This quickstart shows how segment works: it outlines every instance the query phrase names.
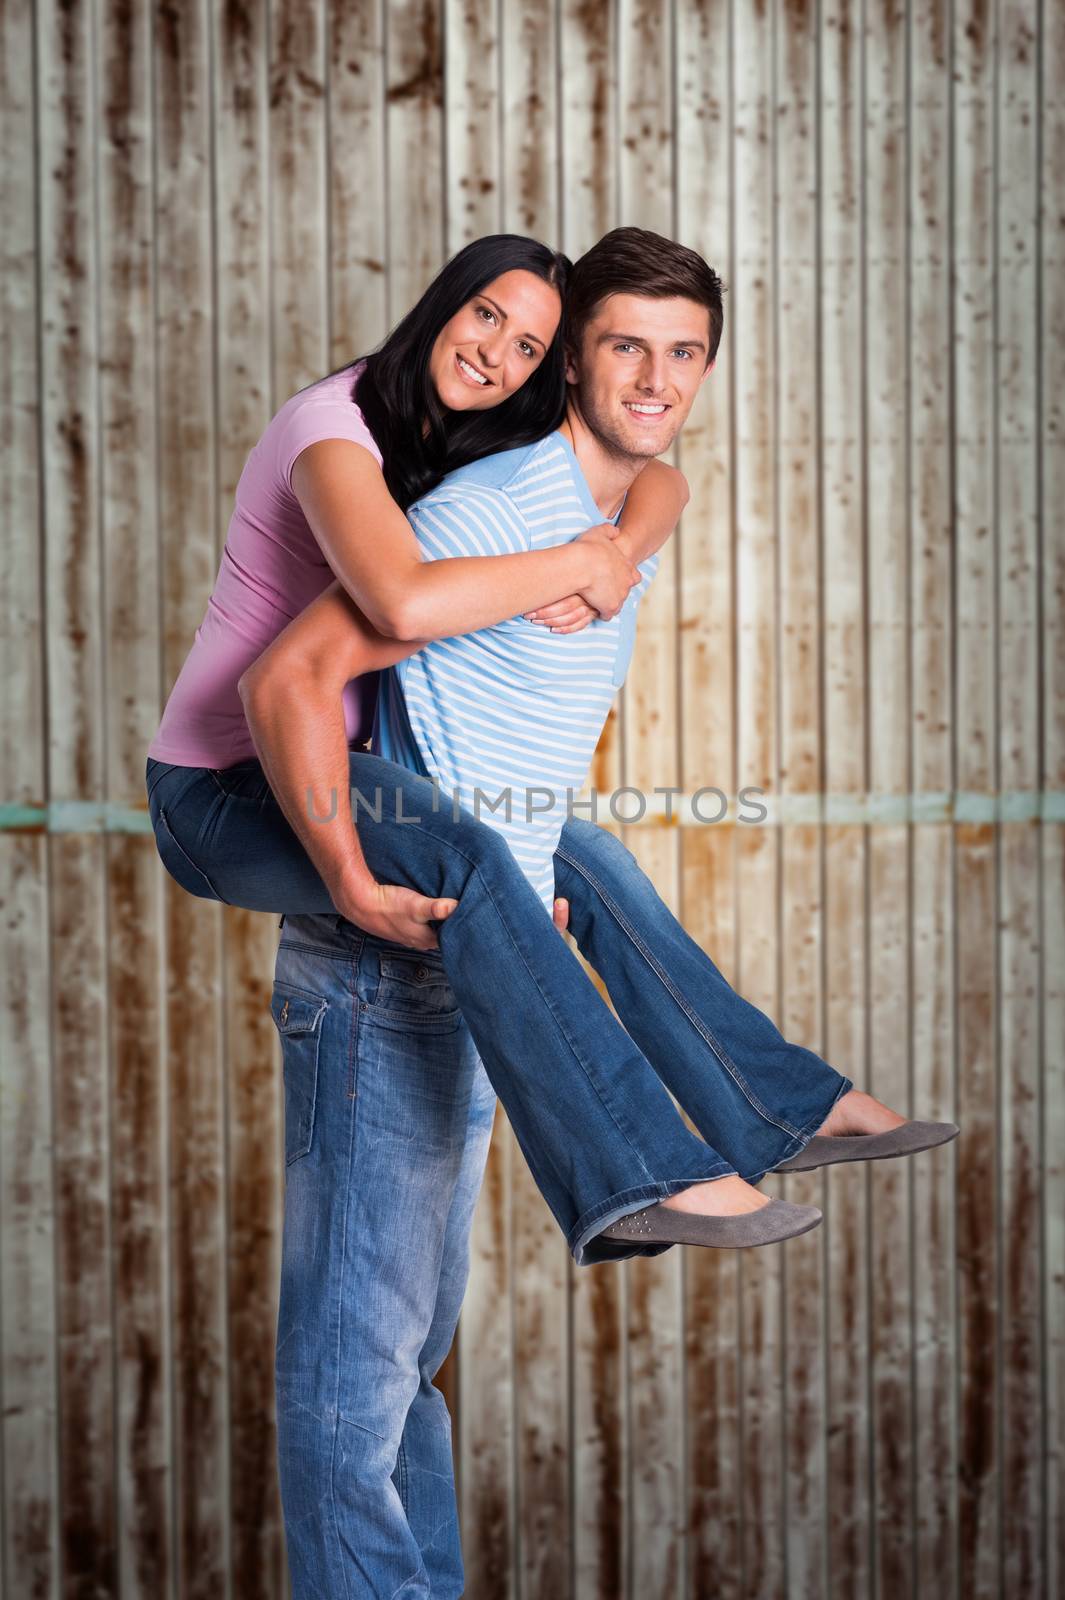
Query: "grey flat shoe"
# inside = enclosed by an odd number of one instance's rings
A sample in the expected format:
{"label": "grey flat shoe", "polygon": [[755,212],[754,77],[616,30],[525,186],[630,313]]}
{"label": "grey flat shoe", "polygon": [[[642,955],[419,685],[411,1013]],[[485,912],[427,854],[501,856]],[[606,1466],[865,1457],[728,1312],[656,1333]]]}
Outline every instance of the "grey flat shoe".
{"label": "grey flat shoe", "polygon": [[829,1164],[858,1160],[880,1159],[908,1155],[946,1143],[956,1137],[960,1130],[957,1124],[949,1122],[910,1120],[891,1130],[876,1134],[836,1136],[814,1136],[801,1151],[771,1170],[775,1172],[807,1171]]}
{"label": "grey flat shoe", "polygon": [[626,1243],[678,1243],[728,1248],[737,1248],[764,1245],[798,1235],[818,1225],[823,1220],[819,1208],[774,1198],[754,1212],[721,1216],[687,1213],[657,1203],[622,1217],[603,1229],[599,1237]]}

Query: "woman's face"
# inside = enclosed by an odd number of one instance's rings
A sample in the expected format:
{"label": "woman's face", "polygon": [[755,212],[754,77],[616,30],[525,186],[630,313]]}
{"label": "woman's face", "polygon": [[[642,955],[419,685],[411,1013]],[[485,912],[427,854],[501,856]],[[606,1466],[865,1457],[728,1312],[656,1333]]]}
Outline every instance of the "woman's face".
{"label": "woman's face", "polygon": [[558,290],[530,271],[515,268],[494,279],[450,320],[436,337],[430,360],[430,374],[442,405],[453,410],[486,409],[499,404],[515,392],[540,365],[557,330],[561,314],[561,300]]}

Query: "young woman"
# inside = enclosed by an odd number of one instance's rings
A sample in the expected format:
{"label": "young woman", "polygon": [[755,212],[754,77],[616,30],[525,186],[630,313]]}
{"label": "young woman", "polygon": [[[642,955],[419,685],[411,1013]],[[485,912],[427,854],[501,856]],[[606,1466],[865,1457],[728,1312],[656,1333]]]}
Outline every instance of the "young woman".
{"label": "young woman", "polygon": [[[623,845],[605,830],[575,819],[564,828],[555,865],[579,947],[603,976],[625,1027],[619,1026],[550,922],[499,835],[466,813],[435,812],[417,833],[388,816],[358,822],[364,860],[323,875],[309,855],[314,819],[281,810],[257,757],[239,686],[274,637],[337,578],[378,632],[410,640],[448,638],[534,611],[568,630],[617,613],[640,576],[633,564],[665,541],[687,495],[677,473],[655,461],[635,481],[619,528],[592,528],[568,544],[520,554],[422,562],[404,510],[454,467],[548,434],[561,421],[564,391],[559,326],[568,262],[534,241],[503,235],[475,242],[453,258],[379,351],[291,398],[270,423],[246,464],[214,592],[148,755],[149,802],[163,863],[189,892],[247,907],[297,914],[335,911],[373,936],[423,953],[436,948],[489,1075],[577,1261],[656,1252],[672,1241],[739,1246],[788,1237],[817,1223],[819,1211],[760,1196],[751,1184],[771,1169],[906,1152],[952,1137],[953,1125],[907,1123],[804,1048],[788,1044],[769,1020],[737,995],[670,914]],[[424,815],[428,786],[416,773],[351,748],[338,790],[402,792],[405,815]],[[372,706],[365,677],[344,689],[345,730],[352,746],[367,736]],[[617,1219],[659,1200],[669,1204],[668,1225],[645,1221],[623,1244],[597,1240]],[[551,1099],[582,1105],[580,1124],[543,1120]],[[565,1141],[611,1155],[589,1173]],[[705,1137],[691,1135],[662,1089],[672,1088]],[[558,1177],[582,1169],[580,1193]]]}

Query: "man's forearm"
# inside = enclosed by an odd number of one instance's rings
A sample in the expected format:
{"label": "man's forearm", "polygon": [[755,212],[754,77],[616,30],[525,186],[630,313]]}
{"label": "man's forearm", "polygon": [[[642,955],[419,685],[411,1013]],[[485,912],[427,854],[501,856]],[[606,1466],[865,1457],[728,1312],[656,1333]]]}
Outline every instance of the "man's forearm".
{"label": "man's forearm", "polygon": [[289,670],[281,682],[276,677],[257,680],[241,687],[241,696],[252,738],[271,789],[335,901],[358,899],[359,891],[375,881],[365,861],[352,815],[350,799],[349,756],[341,696],[324,696],[310,673]]}

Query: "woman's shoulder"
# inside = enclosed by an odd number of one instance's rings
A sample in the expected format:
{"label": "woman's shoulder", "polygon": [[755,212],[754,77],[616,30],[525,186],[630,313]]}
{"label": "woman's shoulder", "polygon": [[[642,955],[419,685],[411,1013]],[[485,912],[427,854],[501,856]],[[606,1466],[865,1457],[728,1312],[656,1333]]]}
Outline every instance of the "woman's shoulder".
{"label": "woman's shoulder", "polygon": [[310,444],[332,438],[348,439],[368,449],[380,467],[382,463],[381,452],[352,393],[359,369],[357,364],[319,380],[294,394],[279,408],[263,436],[263,443],[275,449],[277,470],[291,488],[291,470],[298,455]]}

